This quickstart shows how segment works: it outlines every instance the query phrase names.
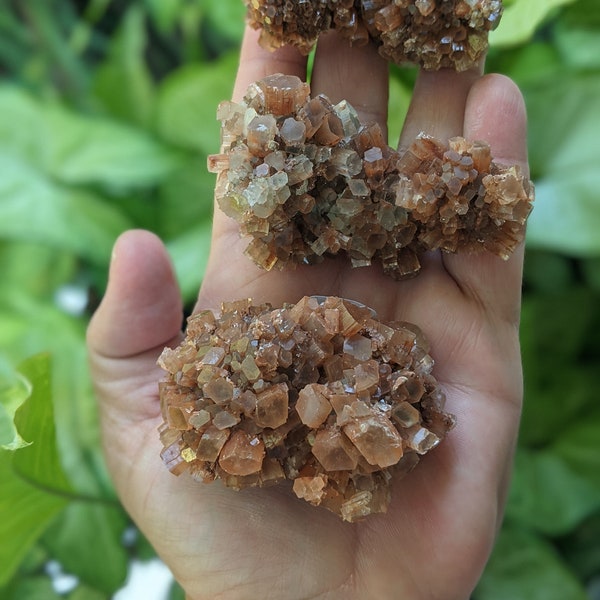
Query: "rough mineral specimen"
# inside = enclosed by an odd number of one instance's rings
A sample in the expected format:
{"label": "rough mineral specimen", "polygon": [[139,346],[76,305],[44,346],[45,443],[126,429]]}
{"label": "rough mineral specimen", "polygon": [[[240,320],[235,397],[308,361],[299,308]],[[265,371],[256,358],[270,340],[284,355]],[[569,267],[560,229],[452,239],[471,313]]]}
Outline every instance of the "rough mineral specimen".
{"label": "rough mineral specimen", "polygon": [[323,506],[351,522],[373,513],[385,512],[390,500],[390,481],[414,468],[421,456],[439,444],[453,424],[453,417],[443,412],[444,397],[431,373],[433,363],[421,332],[413,324],[380,322],[373,311],[357,303],[333,297],[305,297],[296,304],[274,309],[269,305],[254,306],[250,300],[223,304],[219,317],[207,310],[189,318],[186,338],[177,349],[165,348],[158,363],[169,375],[159,386],[164,422],[159,431],[164,448],[162,458],[171,471],[177,474],[187,471],[196,479],[208,483],[219,477],[227,487],[264,486],[291,479],[295,495],[313,504]]}
{"label": "rough mineral specimen", "polygon": [[413,276],[420,270],[419,255],[428,250],[442,249],[447,252],[487,250],[505,259],[524,238],[525,222],[533,204],[533,187],[516,166],[502,167],[493,162],[488,144],[456,137],[445,143],[421,134],[408,148],[397,152],[387,145],[378,124],[361,124],[355,111],[345,100],[334,106],[325,96],[310,97],[310,87],[295,76],[273,75],[251,85],[242,103],[222,102],[217,112],[222,124],[222,153],[209,157],[209,170],[218,174],[215,196],[222,211],[240,223],[241,233],[251,239],[245,253],[257,264],[266,270],[321,262],[325,256],[346,253],[355,267],[370,265],[373,261],[381,263],[385,272],[397,279]]}
{"label": "rough mineral specimen", "polygon": [[413,63],[432,71],[446,66],[461,71],[471,68],[485,52],[488,46],[488,33],[498,25],[503,11],[501,0],[305,0],[298,2],[287,0],[244,0],[248,10],[248,21],[256,29],[261,29],[260,43],[267,49],[275,49],[285,44],[294,45],[307,54],[316,42],[320,34],[330,29],[338,30],[351,44],[362,45],[372,41],[377,45],[382,56],[398,64]]}

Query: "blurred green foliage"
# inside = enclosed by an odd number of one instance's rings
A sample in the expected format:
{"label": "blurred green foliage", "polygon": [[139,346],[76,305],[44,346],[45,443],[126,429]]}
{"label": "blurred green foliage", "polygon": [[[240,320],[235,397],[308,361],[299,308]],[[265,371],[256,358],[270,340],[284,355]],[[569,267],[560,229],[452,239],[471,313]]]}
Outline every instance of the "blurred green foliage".
{"label": "blurred green foliage", "polygon": [[[94,402],[85,358],[84,327],[104,290],[111,247],[117,235],[131,226],[152,229],[165,240],[173,258],[186,303],[191,304],[201,279],[209,247],[213,179],[205,169],[206,155],[218,149],[219,126],[214,117],[217,103],[231,94],[244,11],[241,0],[1,0],[0,9],[0,377],[0,596],[9,600],[68,597],[73,600],[109,598],[124,582],[131,558],[147,559],[154,554],[142,538],[122,540],[129,521],[114,495],[101,458]],[[600,10],[595,0],[507,0],[504,22],[494,35],[487,69],[508,74],[523,88],[529,112],[531,169],[539,192],[528,233],[522,332],[525,379],[525,409],[506,521],[483,579],[474,596],[475,600],[576,600],[597,596],[600,568],[600,369]],[[391,73],[390,138],[397,138],[410,99],[414,70],[393,68]],[[71,592],[55,592],[44,567],[55,559],[80,582]],[[182,597],[175,586],[171,597]]]}

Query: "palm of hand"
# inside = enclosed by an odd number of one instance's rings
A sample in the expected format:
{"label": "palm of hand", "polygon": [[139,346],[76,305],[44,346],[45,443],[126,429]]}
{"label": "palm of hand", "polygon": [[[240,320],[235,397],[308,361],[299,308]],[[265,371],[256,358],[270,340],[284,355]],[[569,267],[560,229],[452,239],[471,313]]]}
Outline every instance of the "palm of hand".
{"label": "palm of hand", "polygon": [[[102,408],[106,454],[119,494],[128,510],[192,598],[410,598],[466,598],[475,585],[490,550],[501,513],[519,412],[521,390],[517,332],[520,256],[506,263],[489,256],[427,256],[419,278],[397,284],[375,268],[351,270],[343,259],[328,260],[320,266],[267,274],[250,265],[241,254],[245,242],[239,240],[236,225],[216,214],[211,258],[199,299],[199,307],[217,307],[221,300],[248,297],[277,304],[311,294],[335,295],[358,300],[376,309],[380,318],[418,323],[430,340],[437,365],[434,372],[448,396],[448,410],[458,416],[457,428],[406,478],[396,483],[389,512],[356,524],[343,523],[336,516],[296,499],[285,486],[235,493],[217,484],[204,486],[167,472],[157,458],[161,448],[155,431],[160,421],[156,384],[160,374],[154,365],[163,345],[177,343],[180,309],[178,294],[162,247],[149,234],[133,233],[118,243],[107,296],[89,331],[93,370]],[[495,152],[511,162],[523,161],[522,133],[515,124],[512,137],[504,132],[489,140]],[[505,89],[504,111],[510,98],[515,106],[515,90],[504,81],[496,80],[479,85],[477,101],[487,101],[489,115],[499,107],[493,104],[493,90]],[[470,122],[464,91],[459,132],[446,120],[438,129],[482,138],[485,131],[473,114]],[[242,87],[257,77],[246,50],[246,73],[241,69],[237,84]],[[276,71],[280,65],[270,56],[254,69]],[[404,132],[419,128],[419,109],[414,109]]]}

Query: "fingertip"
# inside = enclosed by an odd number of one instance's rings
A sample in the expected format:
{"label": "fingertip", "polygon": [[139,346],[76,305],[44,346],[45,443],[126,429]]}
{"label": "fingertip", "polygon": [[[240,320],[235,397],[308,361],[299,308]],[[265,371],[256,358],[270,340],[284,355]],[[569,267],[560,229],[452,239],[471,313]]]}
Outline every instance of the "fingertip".
{"label": "fingertip", "polygon": [[466,101],[470,90],[474,83],[481,76],[482,63],[470,69],[462,72],[457,72],[452,69],[444,68],[437,71],[420,70],[418,76],[410,106],[401,135],[400,142],[400,147],[407,147],[421,132],[443,140],[462,134],[463,128]]}
{"label": "fingertip", "polygon": [[124,233],[115,242],[112,253],[107,290],[88,327],[88,342],[91,350],[105,356],[120,358],[136,355],[167,343],[177,334],[181,327],[182,311],[182,302],[171,262],[162,241],[153,233],[142,230],[132,230]]}
{"label": "fingertip", "polygon": [[[498,164],[520,166],[525,177],[529,176],[527,160],[527,121],[525,103],[518,87],[511,79],[502,75],[487,75],[475,82],[468,95],[465,114],[464,136],[471,140],[481,140],[490,144],[493,160]],[[523,247],[521,243],[507,262],[487,253],[468,255],[444,255],[444,264],[467,295],[478,300],[487,308],[502,316],[506,322],[518,324],[523,262]]]}
{"label": "fingertip", "polygon": [[465,114],[464,134],[468,139],[485,141],[490,144],[495,161],[504,164],[519,164],[522,168],[526,168],[527,162],[527,119],[525,103],[521,92],[517,85],[508,77],[500,74],[489,74],[476,81],[472,87],[467,98]]}

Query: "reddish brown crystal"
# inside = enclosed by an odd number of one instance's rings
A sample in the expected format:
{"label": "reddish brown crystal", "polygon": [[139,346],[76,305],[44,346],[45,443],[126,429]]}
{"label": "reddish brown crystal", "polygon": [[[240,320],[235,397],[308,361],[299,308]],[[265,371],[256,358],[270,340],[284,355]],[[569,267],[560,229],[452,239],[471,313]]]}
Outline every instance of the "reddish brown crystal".
{"label": "reddish brown crystal", "polygon": [[[419,255],[425,251],[440,249],[447,252],[487,250],[505,259],[524,238],[525,223],[533,202],[533,187],[516,166],[503,167],[493,163],[489,145],[456,137],[445,143],[421,134],[408,148],[398,152],[386,145],[379,125],[361,125],[353,108],[346,101],[334,106],[323,95],[310,99],[308,86],[295,76],[274,75],[252,85],[241,105],[228,104],[218,112],[222,117],[222,153],[209,158],[209,168],[219,173],[215,197],[222,211],[239,222],[242,234],[251,239],[245,253],[257,264],[267,270],[321,262],[326,256],[345,253],[356,268],[379,262],[386,273],[397,279],[414,276],[420,270]],[[266,115],[267,107],[276,111]],[[240,128],[240,119],[248,124]]]}
{"label": "reddish brown crystal", "polygon": [[224,304],[219,318],[204,311],[189,318],[186,338],[178,348],[164,350],[158,362],[168,375],[159,387],[164,422],[160,429],[164,462],[175,475],[187,471],[196,479],[209,482],[217,478],[233,489],[274,484],[284,479],[292,480],[295,495],[313,504],[323,506],[351,522],[372,513],[384,512],[389,504],[391,476],[400,477],[414,467],[422,455],[436,446],[455,422],[451,416],[443,412],[443,395],[431,373],[432,361],[422,334],[413,326],[379,322],[372,310],[358,303],[333,297],[305,297],[296,304],[274,309],[268,305],[255,306],[247,300]]}
{"label": "reddish brown crystal", "polygon": [[414,63],[432,71],[446,66],[461,71],[471,68],[487,49],[489,32],[498,25],[503,11],[501,0],[347,0],[304,0],[301,4],[284,0],[244,0],[248,10],[248,21],[255,29],[261,29],[260,42],[267,49],[275,49],[283,45],[295,45],[303,54],[310,51],[321,34],[331,28],[340,32],[351,44],[360,46],[372,41],[377,45],[382,56],[399,64]]}

